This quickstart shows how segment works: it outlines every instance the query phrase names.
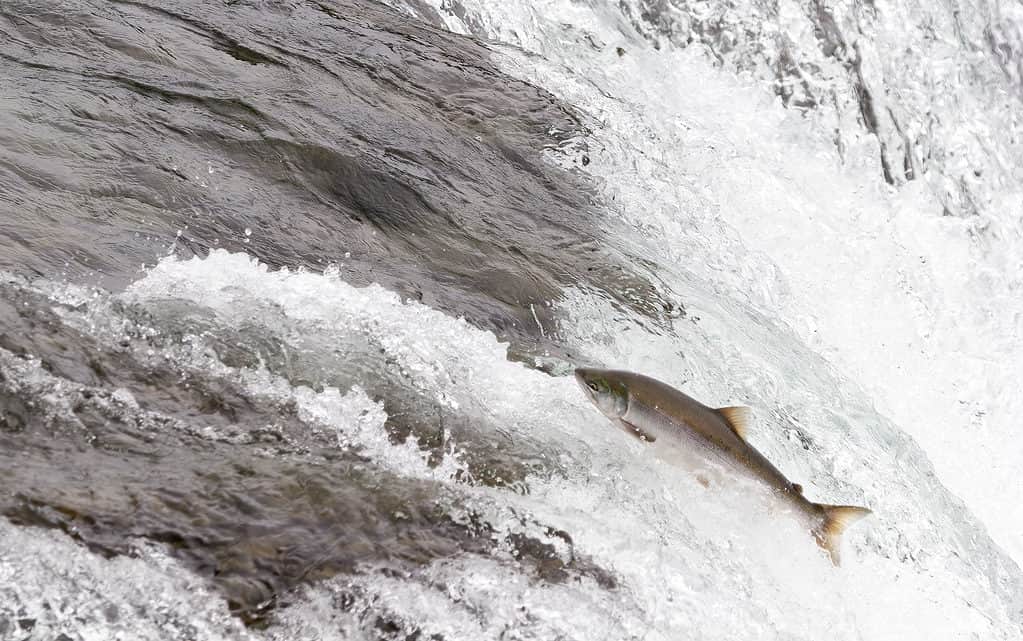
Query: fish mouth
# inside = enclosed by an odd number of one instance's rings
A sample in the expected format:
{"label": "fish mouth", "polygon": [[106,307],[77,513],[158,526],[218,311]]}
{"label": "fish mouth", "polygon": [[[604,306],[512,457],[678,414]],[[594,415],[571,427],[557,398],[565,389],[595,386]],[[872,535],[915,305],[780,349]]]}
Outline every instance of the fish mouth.
{"label": "fish mouth", "polygon": [[590,370],[586,368],[576,368],[574,371],[574,376],[577,382],[582,388],[588,392],[592,391],[587,387],[587,374]]}
{"label": "fish mouth", "polygon": [[585,368],[576,368],[574,371],[574,377],[579,386],[584,392],[586,398],[592,402],[595,402],[594,393],[587,384],[587,377],[586,375],[588,370]]}

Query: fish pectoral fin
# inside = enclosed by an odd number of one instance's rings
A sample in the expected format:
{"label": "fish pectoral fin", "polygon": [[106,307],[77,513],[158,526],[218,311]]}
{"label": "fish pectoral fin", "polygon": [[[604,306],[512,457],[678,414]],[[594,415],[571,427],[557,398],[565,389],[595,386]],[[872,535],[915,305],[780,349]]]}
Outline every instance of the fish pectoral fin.
{"label": "fish pectoral fin", "polygon": [[629,434],[641,441],[641,442],[650,443],[654,442],[656,438],[630,423],[620,418],[618,422],[621,428]]}
{"label": "fish pectoral fin", "polygon": [[792,489],[798,494],[802,495],[803,493],[803,488],[800,484],[796,483],[792,483]]}
{"label": "fish pectoral fin", "polygon": [[734,406],[730,407],[718,408],[716,411],[723,417],[733,430],[741,439],[746,440],[752,424],[753,418],[751,409],[744,406]]}

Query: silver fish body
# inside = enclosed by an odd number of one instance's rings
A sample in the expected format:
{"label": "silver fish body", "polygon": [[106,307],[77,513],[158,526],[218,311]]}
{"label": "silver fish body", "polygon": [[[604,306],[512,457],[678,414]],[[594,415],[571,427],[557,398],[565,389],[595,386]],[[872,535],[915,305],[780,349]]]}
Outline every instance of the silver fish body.
{"label": "silver fish body", "polygon": [[745,407],[711,408],[661,381],[633,372],[587,368],[577,368],[575,376],[589,398],[605,416],[627,433],[649,445],[656,455],[668,461],[679,464],[701,475],[707,463],[715,463],[755,480],[783,499],[807,525],[819,545],[829,552],[833,562],[838,566],[840,537],[844,528],[871,512],[867,509],[853,506],[837,506],[814,503],[803,497],[801,486],[792,482],[745,439],[751,416]]}

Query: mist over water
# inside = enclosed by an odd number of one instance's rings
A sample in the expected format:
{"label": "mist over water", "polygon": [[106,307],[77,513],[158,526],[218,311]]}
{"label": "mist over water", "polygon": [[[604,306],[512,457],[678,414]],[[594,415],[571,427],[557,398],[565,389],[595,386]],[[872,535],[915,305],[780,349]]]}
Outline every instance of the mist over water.
{"label": "mist over water", "polygon": [[[4,5],[3,78],[19,88],[3,109],[0,256],[0,638],[293,639],[1016,639],[1023,633],[1023,488],[1015,478],[1023,308],[1017,123],[1019,16],[997,4],[966,15],[944,6],[551,2],[315,3]],[[758,420],[750,441],[817,502],[870,506],[875,514],[848,531],[837,570],[787,510],[736,480],[706,487],[684,470],[662,463],[607,422],[582,395],[570,372],[578,364],[627,368],[658,377],[712,406],[749,404]]]}

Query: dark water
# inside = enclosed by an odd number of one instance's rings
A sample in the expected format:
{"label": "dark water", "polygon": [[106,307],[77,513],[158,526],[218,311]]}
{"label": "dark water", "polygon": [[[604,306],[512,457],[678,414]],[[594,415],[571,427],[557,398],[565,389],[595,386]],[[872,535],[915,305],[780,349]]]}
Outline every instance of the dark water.
{"label": "dark water", "polygon": [[622,271],[622,260],[601,242],[606,231],[595,227],[588,185],[542,161],[540,151],[568,146],[585,129],[579,119],[542,90],[500,74],[479,43],[418,24],[370,2],[237,2],[215,3],[70,2],[62,3],[5,2],[2,9],[4,109],[0,113],[0,190],[4,218],[0,267],[19,273],[67,276],[117,289],[171,247],[178,255],[203,254],[212,246],[246,251],[270,265],[322,267],[342,260],[353,283],[376,282],[438,308],[456,312],[504,337],[538,335],[530,307],[551,300],[566,283],[596,284],[617,292],[625,282],[643,288],[642,279]]}
{"label": "dark water", "polygon": [[[545,305],[570,283],[604,290],[621,304],[664,313],[650,295],[619,296],[626,284],[643,294],[645,281],[602,242],[607,231],[595,226],[589,186],[578,176],[553,168],[540,153],[572,148],[585,126],[543,90],[501,75],[480,43],[416,23],[370,2],[3,2],[0,6],[0,218],[0,268],[11,274],[120,289],[163,255],[201,256],[216,247],[248,252],[270,266],[321,268],[342,261],[352,284],[377,283],[496,332],[523,356],[560,350],[541,327],[553,324]],[[203,332],[226,365],[252,365],[258,353],[271,371],[288,374],[276,337],[213,324],[195,309],[169,304],[158,318],[130,306],[115,307],[121,335],[106,343],[67,324],[44,294],[9,276],[0,289],[0,512],[15,523],[58,528],[106,555],[128,554],[133,536],[165,543],[199,575],[213,581],[244,621],[261,622],[290,587],[375,562],[398,571],[461,551],[511,544],[538,580],[555,582],[586,574],[613,588],[611,575],[581,558],[564,562],[538,539],[493,540],[485,523],[457,523],[436,505],[444,487],[407,481],[375,468],[354,451],[338,451],[335,438],[300,420],[294,408],[247,392],[230,381],[193,375],[148,354],[176,344],[184,334]],[[439,411],[395,382],[367,346],[368,370],[354,365],[338,373],[307,367],[294,384],[349,386],[356,379],[388,407],[388,430],[396,443],[412,432],[441,458]],[[549,471],[543,448],[522,442],[513,451],[481,443],[469,464],[471,483],[514,484],[528,471]],[[447,416],[442,427],[462,436],[474,432],[473,419]],[[27,359],[38,359],[43,382],[27,383]]]}

